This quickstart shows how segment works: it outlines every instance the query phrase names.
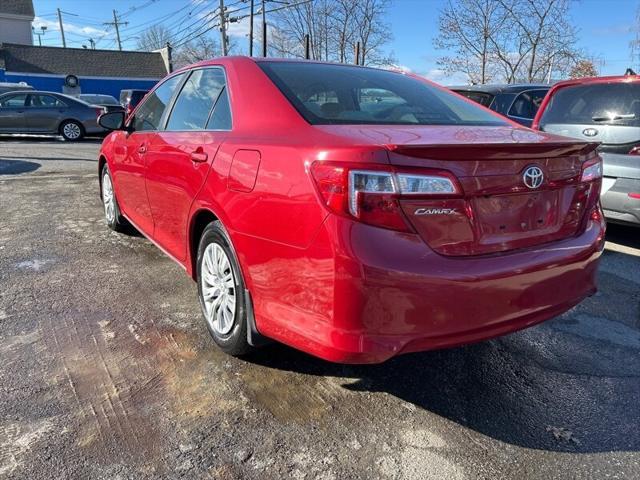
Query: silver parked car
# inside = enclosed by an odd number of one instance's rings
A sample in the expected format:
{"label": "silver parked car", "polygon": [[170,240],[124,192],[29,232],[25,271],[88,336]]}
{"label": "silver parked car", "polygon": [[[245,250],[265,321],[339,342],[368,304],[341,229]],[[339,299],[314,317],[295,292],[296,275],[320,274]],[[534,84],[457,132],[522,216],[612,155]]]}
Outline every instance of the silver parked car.
{"label": "silver parked car", "polygon": [[106,109],[96,105],[91,105],[81,100],[60,93],[40,91],[15,91],[0,95],[0,133],[58,134],[68,141],[78,141],[86,135],[105,133],[104,129],[98,125],[97,119]]}
{"label": "silver parked car", "polygon": [[601,143],[598,150],[603,160],[603,176],[601,196],[602,205],[606,219],[613,222],[640,225],[640,76],[626,76],[589,78],[565,81],[557,84],[551,89],[534,122],[534,128],[560,135]]}

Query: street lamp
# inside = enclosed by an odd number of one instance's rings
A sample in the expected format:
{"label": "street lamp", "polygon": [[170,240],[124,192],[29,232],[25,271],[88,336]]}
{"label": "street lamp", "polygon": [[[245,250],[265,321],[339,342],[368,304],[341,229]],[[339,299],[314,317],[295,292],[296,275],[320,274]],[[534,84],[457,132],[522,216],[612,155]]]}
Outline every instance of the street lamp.
{"label": "street lamp", "polygon": [[38,38],[39,46],[43,46],[42,45],[41,37],[46,33],[47,27],[48,26],[43,25],[41,26],[40,27],[40,32],[36,31],[36,30],[32,25],[32,28],[33,34],[38,36]]}

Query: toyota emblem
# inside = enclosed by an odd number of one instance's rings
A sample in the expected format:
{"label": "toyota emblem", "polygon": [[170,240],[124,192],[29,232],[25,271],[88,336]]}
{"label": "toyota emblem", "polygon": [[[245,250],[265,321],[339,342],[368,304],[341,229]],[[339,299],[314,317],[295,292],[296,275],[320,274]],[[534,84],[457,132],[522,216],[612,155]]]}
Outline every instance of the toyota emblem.
{"label": "toyota emblem", "polygon": [[544,174],[541,168],[537,166],[530,166],[523,172],[523,179],[524,183],[527,187],[531,189],[535,189],[541,186],[544,180]]}

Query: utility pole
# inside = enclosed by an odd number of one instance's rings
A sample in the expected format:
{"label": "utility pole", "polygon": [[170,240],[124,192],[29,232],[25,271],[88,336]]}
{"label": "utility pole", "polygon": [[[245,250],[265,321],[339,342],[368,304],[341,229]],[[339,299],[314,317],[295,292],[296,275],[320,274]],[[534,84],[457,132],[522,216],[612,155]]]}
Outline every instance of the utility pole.
{"label": "utility pole", "polygon": [[121,39],[120,38],[119,25],[128,25],[129,22],[122,22],[118,20],[117,13],[115,9],[113,11],[113,15],[114,21],[112,22],[106,22],[103,24],[107,25],[111,26],[111,25],[115,26],[117,41],[119,50],[122,51]]}
{"label": "utility pole", "polygon": [[305,34],[304,37],[304,43],[305,59],[308,60],[310,59],[310,36],[309,34]]}
{"label": "utility pole", "polygon": [[254,33],[253,29],[254,25],[254,0],[250,0],[250,16],[249,37],[249,57],[253,56],[253,39]]}
{"label": "utility pole", "polygon": [[266,17],[265,0],[261,0],[262,16],[262,56],[267,58],[267,30]]}
{"label": "utility pole", "polygon": [[223,56],[227,56],[228,52],[227,44],[226,25],[226,15],[225,11],[224,0],[219,0],[220,16],[220,23],[221,41]]}
{"label": "utility pole", "polygon": [[63,48],[66,48],[66,42],[64,30],[63,25],[62,16],[60,8],[57,8],[57,14],[59,22],[59,26],[61,34],[63,46]]}

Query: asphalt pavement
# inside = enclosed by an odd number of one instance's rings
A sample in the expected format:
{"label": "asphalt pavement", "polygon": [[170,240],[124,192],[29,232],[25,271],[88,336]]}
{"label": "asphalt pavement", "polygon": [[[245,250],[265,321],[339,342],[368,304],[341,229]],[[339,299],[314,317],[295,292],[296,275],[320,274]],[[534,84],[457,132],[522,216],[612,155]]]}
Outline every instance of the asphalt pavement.
{"label": "asphalt pavement", "polygon": [[97,158],[99,140],[71,144],[55,140],[0,137],[0,479],[86,479],[200,478],[313,479],[640,478],[640,230],[611,225],[599,273],[599,292],[565,315],[528,330],[472,346],[402,356],[378,366],[344,366],[327,363],[280,345],[272,345],[243,360],[224,356],[212,343],[198,309],[195,283],[145,238],[114,233],[105,226],[98,193]]}

